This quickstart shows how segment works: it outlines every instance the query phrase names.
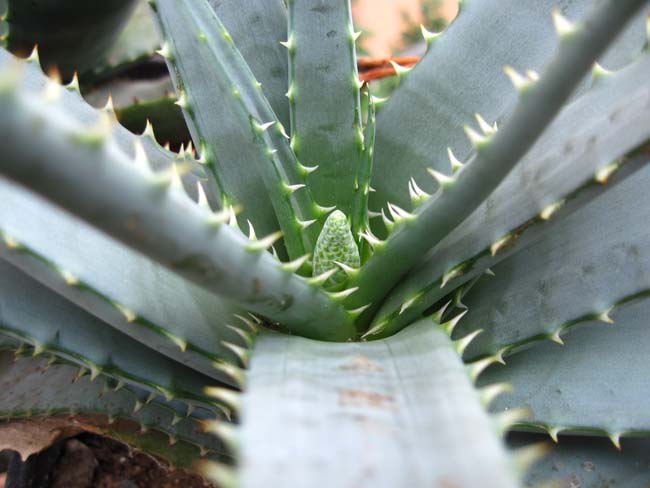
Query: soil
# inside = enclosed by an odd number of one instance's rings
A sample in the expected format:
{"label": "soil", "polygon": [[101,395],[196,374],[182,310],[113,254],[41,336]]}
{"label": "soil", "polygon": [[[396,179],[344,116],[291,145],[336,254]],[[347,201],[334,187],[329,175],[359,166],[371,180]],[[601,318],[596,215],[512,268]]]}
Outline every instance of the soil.
{"label": "soil", "polygon": [[[52,446],[53,453],[40,453],[35,460],[30,457],[26,463],[14,462],[9,469],[9,479],[6,488],[147,488],[151,487],[170,488],[214,488],[197,474],[181,469],[175,469],[165,462],[110,438],[95,434],[85,433],[76,437],[65,440],[58,446]],[[3,475],[0,474],[0,488],[4,488]]]}

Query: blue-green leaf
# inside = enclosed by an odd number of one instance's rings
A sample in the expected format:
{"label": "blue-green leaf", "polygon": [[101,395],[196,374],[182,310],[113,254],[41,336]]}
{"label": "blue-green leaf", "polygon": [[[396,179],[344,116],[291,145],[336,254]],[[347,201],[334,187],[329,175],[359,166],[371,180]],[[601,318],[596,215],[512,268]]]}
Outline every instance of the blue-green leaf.
{"label": "blue-green leaf", "polygon": [[322,205],[335,206],[349,216],[356,187],[359,183],[357,179],[362,164],[363,136],[360,105],[360,85],[357,72],[354,29],[352,24],[350,0],[290,0],[288,4],[289,10],[288,49],[290,82],[287,94],[291,108],[291,145],[302,164],[309,167],[319,167],[307,179],[316,200]]}
{"label": "blue-green leaf", "polygon": [[[376,159],[372,185],[377,191],[371,197],[371,209],[378,211],[387,201],[406,209],[409,205],[407,183],[412,176],[424,190],[431,193],[436,185],[426,172],[430,166],[446,174],[451,170],[446,148],[450,147],[462,162],[471,156],[472,148],[463,131],[464,124],[472,123],[477,112],[490,123],[503,121],[516,102],[516,95],[503,71],[506,64],[520,71],[539,70],[549,62],[558,44],[551,17],[551,10],[557,6],[563,14],[571,20],[582,18],[594,2],[587,0],[564,2],[556,0],[538,0],[531,2],[516,0],[472,0],[463,2],[458,16],[446,32],[432,41],[426,55],[410,74],[402,79],[399,87],[378,115]],[[627,32],[610,49],[603,61],[608,68],[615,69],[622,67],[637,56],[645,41],[643,16],[639,15]]]}
{"label": "blue-green leaf", "polygon": [[467,357],[504,352],[534,339],[551,338],[558,340],[564,329],[577,323],[599,317],[606,321],[610,310],[618,304],[640,293],[650,293],[650,249],[648,245],[648,233],[643,224],[650,199],[647,189],[650,184],[650,166],[646,163],[633,175],[616,185],[564,219],[548,223],[545,234],[534,243],[498,264],[493,270],[496,276],[482,278],[462,300],[470,309],[459,325],[457,333],[462,335],[479,328],[484,331],[467,350]]}
{"label": "blue-green leaf", "polygon": [[[504,488],[517,485],[493,424],[486,415],[462,363],[443,329],[430,320],[424,320],[388,339],[364,343],[331,344],[271,333],[260,334],[256,344],[243,401],[241,437],[241,487],[251,487],[264,485],[319,486],[352,486],[360,480],[375,487],[420,486],[438,486],[452,479],[455,486],[467,488],[480,486]],[[268,439],[273,439],[273,448],[269,449]]]}
{"label": "blue-green leaf", "polygon": [[546,430],[554,437],[563,432],[609,436],[614,444],[618,445],[620,436],[635,435],[650,436],[650,411],[645,407],[650,386],[650,376],[647,372],[647,359],[650,354],[650,300],[644,298],[625,305],[611,314],[614,324],[597,324],[579,327],[564,338],[564,347],[547,341],[509,357],[506,366],[492,366],[479,379],[487,385],[496,382],[507,382],[513,385],[513,392],[496,399],[491,408],[497,413],[516,407],[528,407],[532,414],[519,426]]}

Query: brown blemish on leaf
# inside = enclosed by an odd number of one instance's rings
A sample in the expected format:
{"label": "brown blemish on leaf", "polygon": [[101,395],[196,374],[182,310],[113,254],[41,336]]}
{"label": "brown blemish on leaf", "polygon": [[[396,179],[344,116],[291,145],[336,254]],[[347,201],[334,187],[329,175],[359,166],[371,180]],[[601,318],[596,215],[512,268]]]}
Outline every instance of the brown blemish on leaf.
{"label": "brown blemish on leaf", "polygon": [[358,372],[380,372],[384,369],[374,363],[366,356],[362,354],[358,354],[349,362],[339,366],[339,369],[344,370]]}
{"label": "brown blemish on leaf", "polygon": [[339,406],[354,406],[363,407],[368,406],[376,408],[392,410],[396,408],[394,399],[392,396],[383,394],[378,392],[358,390],[356,389],[339,389]]}

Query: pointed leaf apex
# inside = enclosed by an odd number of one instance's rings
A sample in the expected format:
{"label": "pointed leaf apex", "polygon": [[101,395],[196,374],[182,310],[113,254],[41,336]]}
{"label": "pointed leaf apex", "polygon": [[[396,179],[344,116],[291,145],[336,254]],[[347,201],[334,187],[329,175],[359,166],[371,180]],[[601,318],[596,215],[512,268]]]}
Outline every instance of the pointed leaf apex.
{"label": "pointed leaf apex", "polygon": [[482,132],[487,136],[494,134],[495,130],[493,126],[486,122],[486,121],[479,113],[475,113],[475,117],[477,121]]}
{"label": "pointed leaf apex", "polygon": [[148,137],[152,139],[153,140],[155,140],[155,135],[153,126],[150,120],[147,117],[145,128],[141,135],[141,137]]}
{"label": "pointed leaf apex", "polygon": [[284,189],[289,194],[293,193],[298,190],[306,187],[306,185],[304,184],[291,184],[283,183]]}
{"label": "pointed leaf apex", "polygon": [[435,312],[431,315],[431,319],[435,322],[439,324],[441,324],[442,318],[444,315],[447,309],[452,302],[453,301],[449,300],[440,308]]}
{"label": "pointed leaf apex", "polygon": [[460,170],[464,165],[464,164],[460,162],[454,154],[451,148],[449,146],[447,149],[448,156],[451,164],[452,169],[452,173],[454,173]]}
{"label": "pointed leaf apex", "polygon": [[303,176],[307,176],[308,174],[312,173],[318,169],[318,166],[305,166],[299,163],[298,162],[298,167],[299,171]]}
{"label": "pointed leaf apex", "polygon": [[275,121],[271,121],[269,122],[263,123],[255,122],[257,128],[259,132],[264,132],[267,130],[277,122]]}
{"label": "pointed leaf apex", "polygon": [[172,53],[171,48],[168,42],[164,42],[162,45],[161,49],[154,51],[158,54],[164,58],[164,59],[169,60],[172,58]]}
{"label": "pointed leaf apex", "polygon": [[305,278],[306,283],[313,286],[320,286],[328,280],[332,276],[339,270],[334,267],[324,272],[319,275],[309,278]]}
{"label": "pointed leaf apex", "polygon": [[344,263],[337,261],[333,261],[335,265],[345,272],[348,277],[352,277],[358,275],[359,271],[359,268],[355,268],[348,265]]}
{"label": "pointed leaf apex", "polygon": [[198,198],[197,201],[198,206],[207,210],[211,210],[210,207],[204,188],[200,181],[199,182],[198,180],[196,185]]}
{"label": "pointed leaf apex", "polygon": [[504,72],[508,77],[516,90],[521,93],[531,86],[532,82],[530,79],[518,73],[515,69],[510,66],[506,65],[503,69]]}
{"label": "pointed leaf apex", "polygon": [[[535,82],[539,81],[540,76],[538,72],[534,70],[530,69],[526,71],[526,73],[528,77],[531,81]],[[496,126],[496,121],[495,124]]]}
{"label": "pointed leaf apex", "polygon": [[492,402],[498,397],[503,394],[512,392],[513,388],[511,384],[507,383],[495,383],[481,388],[479,391],[480,398],[482,403],[485,407],[489,407]]}
{"label": "pointed leaf apex", "polygon": [[249,240],[257,240],[256,234],[254,229],[253,225],[250,220],[247,220],[249,230],[248,237]]}
{"label": "pointed leaf apex", "polygon": [[490,137],[480,134],[474,130],[471,126],[465,124],[464,130],[472,146],[478,150],[485,145],[490,141]]}
{"label": "pointed leaf apex", "polygon": [[380,321],[372,327],[362,335],[362,339],[365,339],[369,337],[377,334],[382,331],[387,327],[389,322],[387,321]]}
{"label": "pointed leaf apex", "polygon": [[550,334],[548,338],[552,341],[560,345],[564,346],[565,344],[561,337],[561,335],[562,329],[559,329],[554,332]]}
{"label": "pointed leaf apex", "polygon": [[306,254],[292,261],[281,264],[281,268],[286,271],[293,273],[297,272],[310,258],[311,256],[310,254]]}
{"label": "pointed leaf apex", "polygon": [[[365,311],[369,308],[371,307],[372,303],[368,303],[368,304],[362,306],[355,309],[347,310],[347,314],[350,319],[354,320],[358,317]],[[370,331],[367,331],[369,332],[365,334],[361,337],[363,338],[367,336]]]}
{"label": "pointed leaf apex", "polygon": [[76,71],[75,71],[71,80],[66,86],[66,88],[70,91],[75,91],[80,94],[80,89],[78,75]]}
{"label": "pointed leaf apex", "polygon": [[300,220],[298,219],[297,221],[299,226],[301,230],[305,230],[306,229],[312,225],[317,222],[317,219],[307,220],[306,221]]}
{"label": "pointed leaf apex", "polygon": [[552,12],[552,17],[554,26],[559,38],[563,39],[571,35],[576,31],[576,27],[573,23],[563,16],[559,9],[555,8]]}
{"label": "pointed leaf apex", "polygon": [[609,433],[608,436],[615,448],[620,451],[621,450],[621,446],[620,441],[621,433],[617,432],[613,433]]}
{"label": "pointed leaf apex", "polygon": [[564,204],[565,200],[564,199],[557,202],[544,207],[540,213],[540,218],[545,221],[549,220]]}
{"label": "pointed leaf apex", "polygon": [[407,67],[400,65],[393,60],[389,60],[389,62],[392,66],[395,72],[399,79],[400,78],[408,74],[413,68],[411,67]]}
{"label": "pointed leaf apex", "polygon": [[113,94],[109,93],[107,100],[102,110],[111,114],[114,114],[115,112],[114,104],[113,100],[112,95]]}
{"label": "pointed leaf apex", "polygon": [[248,251],[257,252],[264,251],[268,249],[277,241],[282,237],[282,231],[278,231],[259,240],[253,241],[245,247]]}
{"label": "pointed leaf apex", "polygon": [[411,307],[421,298],[421,294],[416,294],[416,295],[403,302],[398,313],[398,315],[400,315],[404,313],[407,309]]}
{"label": "pointed leaf apex", "polygon": [[29,63],[33,63],[40,64],[39,53],[38,44],[35,44],[30,54],[25,60]]}
{"label": "pointed leaf apex", "polygon": [[388,203],[387,205],[394,222],[405,221],[411,221],[416,218],[415,214],[406,211],[394,204]]}
{"label": "pointed leaf apex", "polygon": [[598,183],[603,184],[607,183],[612,174],[618,170],[621,165],[622,160],[617,160],[612,163],[605,166],[598,170],[595,174],[595,179]]}
{"label": "pointed leaf apex", "polygon": [[491,256],[494,257],[501,249],[505,248],[510,244],[513,239],[513,235],[509,234],[499,239],[490,245],[490,250]]}
{"label": "pointed leaf apex", "polygon": [[137,314],[132,311],[126,307],[120,304],[115,303],[113,304],[123,316],[128,323],[132,323],[136,321],[137,319]]}
{"label": "pointed leaf apex", "polygon": [[465,310],[454,317],[448,321],[440,325],[443,330],[447,335],[451,337],[455,328],[462,318],[467,314],[468,310]]}
{"label": "pointed leaf apex", "polygon": [[433,41],[438,37],[440,36],[440,33],[436,33],[428,30],[423,24],[420,24],[420,28],[421,34],[427,45],[431,43]]}
{"label": "pointed leaf apex", "polygon": [[345,299],[359,290],[359,287],[353,287],[337,292],[332,292],[328,293],[331,298],[336,301],[340,301]]}
{"label": "pointed leaf apex", "polygon": [[613,72],[604,68],[602,65],[597,62],[593,64],[593,67],[591,73],[592,73],[592,77],[594,80],[598,80],[606,77],[612,74]]}
{"label": "pointed leaf apex", "polygon": [[384,97],[382,98],[371,95],[371,102],[377,107],[379,107],[386,103],[389,99],[388,97]]}
{"label": "pointed leaf apex", "polygon": [[451,187],[456,181],[453,176],[448,176],[431,168],[427,168],[427,172],[432,176],[443,189]]}
{"label": "pointed leaf apex", "polygon": [[453,279],[462,276],[464,272],[465,267],[461,264],[445,272],[442,278],[441,283],[441,288],[443,288]]}
{"label": "pointed leaf apex", "polygon": [[560,426],[551,426],[547,428],[547,431],[552,440],[557,444],[559,442],[558,435],[561,431],[565,430],[565,428]]}
{"label": "pointed leaf apex", "polygon": [[285,47],[285,48],[291,52],[294,49],[295,45],[294,36],[290,35],[287,40],[288,41],[280,41],[280,44]]}
{"label": "pointed leaf apex", "polygon": [[512,408],[496,415],[497,427],[502,435],[506,433],[512,429],[512,427],[533,415],[529,408]]}
{"label": "pointed leaf apex", "polygon": [[385,241],[380,240],[380,239],[375,236],[369,231],[367,232],[360,232],[358,237],[362,238],[368,242],[371,246],[376,247],[381,246]]}
{"label": "pointed leaf apex", "polygon": [[460,339],[453,342],[456,351],[462,358],[462,356],[469,345],[479,334],[483,332],[483,329],[478,329],[468,334]]}
{"label": "pointed leaf apex", "polygon": [[598,313],[597,320],[598,320],[604,323],[609,324],[613,324],[615,323],[613,319],[611,318],[609,314],[610,314],[614,307],[610,307],[605,310],[599,314]]}

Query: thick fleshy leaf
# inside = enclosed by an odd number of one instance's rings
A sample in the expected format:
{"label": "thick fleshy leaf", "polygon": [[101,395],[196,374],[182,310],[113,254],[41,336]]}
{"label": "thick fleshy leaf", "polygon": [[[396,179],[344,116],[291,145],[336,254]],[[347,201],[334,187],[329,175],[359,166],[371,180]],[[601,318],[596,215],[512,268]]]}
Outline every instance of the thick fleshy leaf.
{"label": "thick fleshy leaf", "polygon": [[[39,96],[44,96],[46,92],[57,93],[61,104],[66,106],[66,114],[73,118],[85,127],[99,126],[102,117],[114,117],[111,107],[107,106],[105,110],[97,110],[87,103],[79,93],[78,86],[73,83],[60,90],[54,81],[48,79],[43,73],[38,63],[38,58],[31,58],[26,61],[19,61],[4,49],[0,49],[0,73],[10,70],[12,66],[20,66],[22,76],[21,81],[23,89],[32,91]],[[177,155],[165,149],[159,145],[151,132],[146,131],[140,137],[133,134],[119,124],[113,124],[111,128],[114,140],[125,153],[135,158],[136,154],[136,143],[141,146],[150,165],[156,170],[162,170],[169,169]],[[217,200],[213,181],[210,176],[198,162],[185,158],[185,164],[191,165],[191,170],[182,177],[184,188],[193,199],[197,199],[197,184],[201,184],[211,204],[216,206]]]}
{"label": "thick fleshy leaf", "polygon": [[491,408],[497,413],[516,407],[529,407],[532,415],[520,426],[546,429],[554,436],[563,431],[610,436],[615,445],[621,435],[650,435],[650,411],[646,408],[650,386],[650,377],[647,373],[647,359],[650,354],[650,300],[643,298],[625,305],[611,314],[614,324],[597,324],[580,327],[565,337],[566,346],[546,342],[511,356],[506,366],[494,366],[486,371],[480,380],[486,384],[505,381],[513,385],[513,392],[496,399]]}
{"label": "thick fleshy leaf", "polygon": [[288,62],[286,49],[279,43],[286,40],[287,22],[287,14],[284,0],[208,0],[230,34],[235,44],[255,76],[262,86],[262,91],[268,100],[280,123],[285,127],[289,127],[289,105],[285,96],[288,84]]}
{"label": "thick fleshy leaf", "polygon": [[213,406],[215,402],[203,393],[203,387],[219,383],[163,355],[132,339],[66,300],[5,261],[0,259],[0,332],[33,346],[38,354],[47,353],[64,358],[82,368],[86,368],[95,376],[101,372],[127,383],[133,383],[159,396],[164,396],[169,399],[181,398],[190,403]]}
{"label": "thick fleshy leaf", "polygon": [[[344,309],[330,297],[297,275],[266,251],[278,236],[248,239],[237,229],[225,223],[232,215],[224,212],[215,215],[206,205],[197,205],[184,192],[177,173],[184,167],[181,160],[171,172],[153,172],[141,158],[132,159],[122,151],[113,139],[109,124],[93,128],[83,127],[66,113],[65,107],[56,103],[41,104],[37,95],[19,86],[16,72],[8,71],[0,95],[2,131],[15,142],[1,161],[2,172],[91,223],[83,225],[63,210],[51,209],[49,204],[9,182],[3,183],[3,192],[14,197],[12,205],[2,205],[2,223],[7,253],[20,256],[34,253],[53,265],[49,272],[58,277],[59,288],[89,288],[98,294],[86,293],[127,322],[135,322],[139,318],[182,352],[186,348],[206,357],[231,349],[222,342],[224,333],[233,334],[228,328],[214,326],[214,321],[230,320],[233,303],[283,323],[297,332],[314,337],[333,340],[350,338],[355,332]],[[161,298],[159,272],[176,284],[167,289],[168,299]],[[118,246],[91,225],[101,229],[131,247]],[[52,221],[53,215],[58,215],[63,226],[67,219],[68,232],[62,232]],[[185,312],[175,308],[177,302],[193,310],[196,316],[190,319]],[[103,253],[116,252],[112,259],[99,258],[93,254],[101,249]],[[210,292],[226,297],[233,302],[216,299]],[[39,133],[37,140],[32,136],[36,120]],[[192,340],[187,335],[197,333],[199,327],[206,328]],[[114,263],[119,261],[125,266],[119,270]],[[129,270],[129,280],[123,277],[124,270]],[[191,299],[177,298],[188,292]],[[205,309],[216,309],[214,314],[205,313]],[[30,214],[19,218],[20,210]],[[120,297],[107,295],[107,289]],[[144,281],[141,273],[148,268]],[[146,253],[155,263],[139,253]],[[129,335],[132,328],[124,324]]]}
{"label": "thick fleshy leaf", "polygon": [[[446,32],[431,42],[427,54],[412,72],[402,78],[401,84],[378,116],[376,156],[372,184],[377,191],[371,197],[371,209],[376,210],[388,201],[405,208],[409,206],[407,182],[413,176],[420,187],[429,192],[436,186],[425,170],[430,167],[446,173],[451,169],[446,149],[450,146],[461,161],[466,161],[473,150],[463,131],[463,124],[472,124],[477,111],[489,122],[502,121],[515,104],[516,95],[502,69],[506,64],[521,72],[540,69],[549,62],[558,44],[551,16],[552,9],[557,6],[568,19],[581,19],[593,4],[591,0],[560,2],[556,0],[538,0],[530,3],[517,0],[473,0],[463,2],[458,16]],[[610,50],[602,62],[611,69],[619,69],[637,56],[645,42],[644,19],[641,14],[626,33]]]}
{"label": "thick fleshy leaf", "polygon": [[[454,289],[536,238],[546,230],[545,219],[567,215],[583,204],[574,197],[582,193],[607,191],[607,187],[593,189],[593,183],[605,183],[619,168],[619,158],[646,140],[650,134],[650,110],[647,104],[648,95],[642,81],[650,77],[650,56],[644,55],[637,62],[621,71],[601,78],[598,85],[562,111],[527,155],[487,199],[460,225],[437,245],[427,258],[391,294],[379,312],[377,321],[390,315],[395,328],[405,326],[427,308]],[[398,313],[403,304],[418,296],[408,309]],[[630,172],[643,166],[638,163]]]}
{"label": "thick fleshy leaf", "polygon": [[[596,61],[628,23],[644,6],[644,0],[607,1],[598,4],[567,34],[562,35],[560,46],[552,60],[541,75],[530,73],[524,77],[509,71],[520,100],[502,128],[497,131],[479,117],[482,135],[467,126],[466,131],[476,151],[471,160],[452,175],[444,175],[431,169],[432,176],[439,181],[439,189],[411,214],[389,205],[400,225],[395,225],[386,241],[375,246],[376,252],[365,264],[353,282],[360,290],[347,305],[352,308],[359,302],[376,302],[387,295],[397,282],[441,241],[477,209],[502,182],[538,140],[546,128],[560,112],[582,79],[590,70]],[[395,322],[381,316],[366,335],[389,334],[397,330]],[[361,319],[361,325],[367,325],[374,309]]]}
{"label": "thick fleshy leaf", "polygon": [[[525,477],[527,486],[557,486],[557,488],[596,487],[603,487],[647,488],[650,477],[650,439],[625,439],[622,443],[622,451],[617,450],[608,439],[597,439],[579,436],[563,436],[560,443],[552,448],[551,451],[529,469]],[[518,447],[531,443],[539,443],[545,439],[538,434],[513,433],[508,437],[509,446]]]}
{"label": "thick fleshy leaf", "polygon": [[291,145],[302,164],[311,167],[319,168],[308,176],[308,183],[316,199],[321,205],[335,206],[349,217],[354,196],[359,190],[358,176],[362,162],[363,134],[361,125],[360,88],[357,71],[354,28],[352,24],[350,0],[290,0],[288,4],[289,14],[288,41],[290,86],[287,94],[291,108]]}
{"label": "thick fleshy leaf", "polygon": [[78,370],[72,366],[64,364],[50,364],[46,358],[23,358],[15,360],[12,353],[0,351],[0,386],[3,393],[0,397],[0,418],[28,418],[70,416],[82,426],[86,425],[154,453],[180,465],[189,467],[195,460],[204,455],[228,457],[225,448],[215,436],[202,432],[200,420],[193,417],[181,418],[170,408],[156,401],[145,404],[137,393],[126,387],[115,390],[101,380],[91,381],[89,376],[78,376]]}
{"label": "thick fleshy leaf", "polygon": [[312,486],[353,486],[360,481],[376,487],[417,486],[441,486],[448,482],[460,487],[504,487],[517,486],[492,421],[487,417],[453,345],[441,327],[429,320],[424,320],[388,339],[365,343],[331,344],[271,333],[260,334],[255,349],[243,402],[241,438],[241,487],[269,485]]}
{"label": "thick fleshy leaf", "polygon": [[283,232],[283,241],[290,259],[296,259],[313,249],[317,229],[304,227],[299,224],[321,217],[304,183],[305,175],[286,139],[286,133],[261,90],[261,86],[237,49],[232,38],[211,7],[207,0],[180,3],[170,0],[157,0],[154,10],[158,18],[163,41],[162,52],[167,60],[181,105],[193,139],[207,166],[215,176],[224,205],[237,205],[242,207],[242,219],[249,219],[259,235],[266,235],[279,229]]}
{"label": "thick fleshy leaf", "polygon": [[460,336],[479,328],[484,331],[466,351],[467,358],[502,352],[535,339],[550,338],[557,340],[565,328],[601,316],[601,320],[608,321],[608,310],[640,293],[650,292],[650,248],[648,244],[648,232],[644,225],[650,203],[650,166],[646,163],[633,175],[616,185],[564,219],[549,223],[547,231],[538,241],[492,268],[496,276],[481,278],[462,300],[469,309],[455,332]]}
{"label": "thick fleshy leaf", "polygon": [[135,339],[166,355],[209,375],[213,375],[232,383],[232,379],[220,375],[211,364],[220,358],[236,364],[237,358],[221,343],[225,341],[241,345],[241,339],[225,325],[242,326],[235,316],[242,311],[231,303],[213,296],[123,245],[109,239],[105,235],[18,187],[0,178],[0,188],[4,203],[0,208],[0,227],[5,239],[4,246],[0,246],[0,256],[9,261],[76,304]]}

